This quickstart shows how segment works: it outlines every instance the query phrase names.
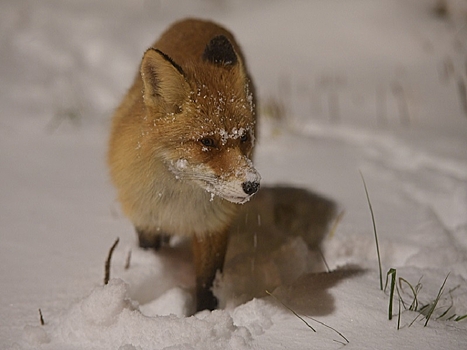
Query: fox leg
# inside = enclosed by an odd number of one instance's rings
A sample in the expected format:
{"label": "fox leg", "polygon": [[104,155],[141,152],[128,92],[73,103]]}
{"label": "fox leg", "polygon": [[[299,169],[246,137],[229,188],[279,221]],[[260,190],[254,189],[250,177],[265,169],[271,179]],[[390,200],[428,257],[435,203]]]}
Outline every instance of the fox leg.
{"label": "fox leg", "polygon": [[139,242],[139,247],[147,249],[151,248],[157,251],[161,248],[161,246],[169,243],[170,239],[170,235],[161,234],[157,234],[150,230],[135,228],[138,236]]}
{"label": "fox leg", "polygon": [[196,310],[199,311],[206,309],[213,310],[217,307],[218,302],[212,291],[213,282],[217,271],[222,272],[226,252],[228,243],[228,231],[226,230],[225,232],[207,235],[203,237],[193,237],[193,251],[196,276],[196,299],[197,305]]}

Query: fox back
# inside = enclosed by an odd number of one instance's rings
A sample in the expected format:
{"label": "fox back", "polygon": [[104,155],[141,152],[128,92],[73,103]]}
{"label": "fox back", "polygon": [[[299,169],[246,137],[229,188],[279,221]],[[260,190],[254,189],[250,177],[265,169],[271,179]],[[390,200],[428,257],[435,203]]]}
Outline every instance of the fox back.
{"label": "fox back", "polygon": [[259,188],[260,177],[251,162],[255,137],[255,110],[252,85],[241,50],[230,32],[212,22],[190,19],[173,24],[144,55],[133,85],[114,114],[111,133],[108,160],[111,176],[124,211],[133,223],[139,236],[140,246],[159,248],[165,237],[172,235],[192,236],[197,283],[198,309],[215,307],[215,300],[210,290],[216,271],[221,270],[227,244],[227,232],[240,204],[246,202]]}

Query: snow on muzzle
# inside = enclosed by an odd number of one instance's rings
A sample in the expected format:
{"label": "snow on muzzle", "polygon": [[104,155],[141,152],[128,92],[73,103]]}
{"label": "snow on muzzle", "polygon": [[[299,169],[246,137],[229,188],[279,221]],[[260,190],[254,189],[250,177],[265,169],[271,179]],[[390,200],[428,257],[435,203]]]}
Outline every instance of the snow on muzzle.
{"label": "snow on muzzle", "polygon": [[227,178],[221,178],[213,184],[213,193],[231,202],[241,204],[246,202],[259,190],[260,186],[261,177],[254,167],[248,166],[247,168],[240,171],[236,171],[234,175]]}
{"label": "snow on muzzle", "polygon": [[235,169],[218,175],[213,169],[205,164],[201,165],[193,165],[185,159],[180,159],[175,162],[169,162],[169,169],[173,172],[177,179],[193,180],[210,193],[217,196],[234,203],[242,204],[246,202],[259,190],[260,186],[261,177],[249,159],[245,157],[240,157],[238,162],[235,165]]}
{"label": "snow on muzzle", "polygon": [[214,179],[211,179],[207,185],[206,190],[224,199],[234,203],[242,204],[246,202],[259,190],[260,186],[261,176],[253,166],[251,160],[243,157],[241,166],[239,166],[233,171],[218,176]]}

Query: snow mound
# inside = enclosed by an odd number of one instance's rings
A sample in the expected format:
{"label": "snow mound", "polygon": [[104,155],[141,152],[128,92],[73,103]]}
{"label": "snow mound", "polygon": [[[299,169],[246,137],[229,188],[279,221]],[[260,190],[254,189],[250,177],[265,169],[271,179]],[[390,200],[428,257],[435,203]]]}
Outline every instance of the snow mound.
{"label": "snow mound", "polygon": [[[173,315],[169,316],[148,317],[144,315],[128,297],[128,285],[119,279],[112,279],[107,286],[95,288],[90,295],[75,303],[72,307],[49,326],[44,328],[34,327],[27,327],[24,332],[24,340],[30,347],[39,346],[52,342],[57,346],[61,344],[78,348],[87,347],[95,349],[136,349],[156,347],[160,349],[180,348],[193,349],[244,349],[251,339],[251,331],[245,326],[236,326],[231,316],[226,312],[221,311],[205,312],[186,318]],[[258,333],[257,326],[253,332]]]}

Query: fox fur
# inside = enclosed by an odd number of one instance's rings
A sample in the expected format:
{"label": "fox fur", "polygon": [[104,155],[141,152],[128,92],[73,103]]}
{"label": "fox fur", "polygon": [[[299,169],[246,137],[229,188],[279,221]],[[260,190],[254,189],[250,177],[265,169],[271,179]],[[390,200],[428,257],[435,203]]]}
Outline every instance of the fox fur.
{"label": "fox fur", "polygon": [[247,201],[259,188],[260,176],[252,164],[256,120],[252,85],[242,53],[231,32],[212,22],[187,18],[172,25],[143,56],[139,71],[132,86],[113,116],[109,146],[108,161],[111,176],[124,212],[135,226],[141,247],[157,249],[173,235],[192,236],[196,281],[197,310],[214,309],[218,302],[210,290],[217,271],[222,271],[228,239],[228,230],[237,213],[239,205]]}

